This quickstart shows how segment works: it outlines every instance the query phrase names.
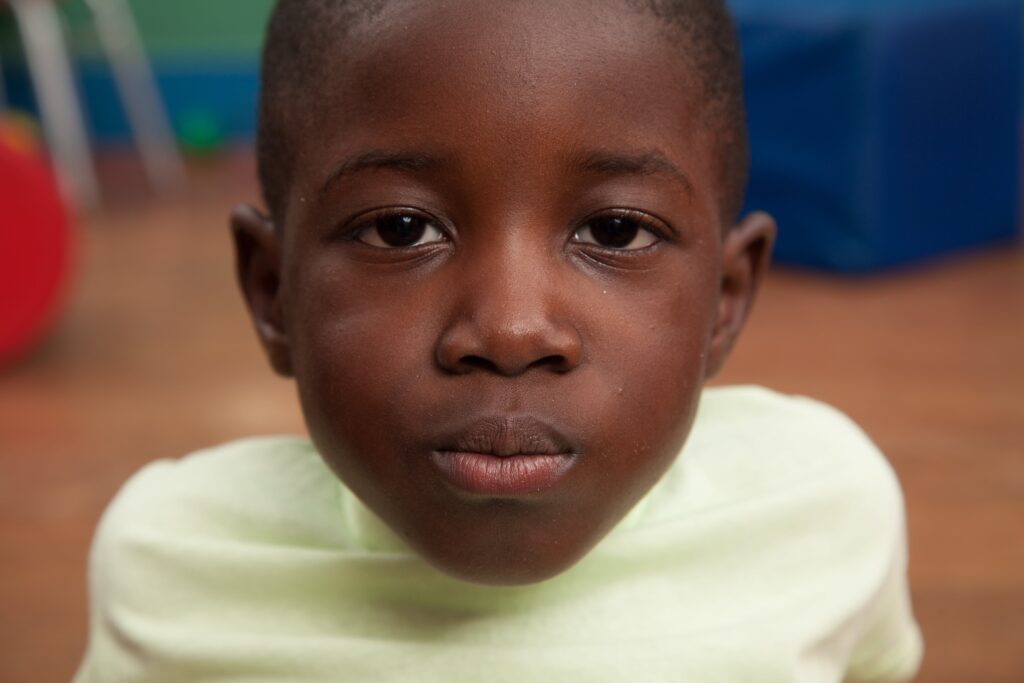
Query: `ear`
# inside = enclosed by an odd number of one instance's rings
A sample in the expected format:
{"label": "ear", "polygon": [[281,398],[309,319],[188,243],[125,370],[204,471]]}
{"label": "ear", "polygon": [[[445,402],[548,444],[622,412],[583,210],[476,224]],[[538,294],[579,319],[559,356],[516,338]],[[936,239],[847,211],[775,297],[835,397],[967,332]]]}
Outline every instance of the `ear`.
{"label": "ear", "polygon": [[716,321],[711,341],[705,375],[708,380],[719,372],[734,344],[747,318],[764,273],[767,269],[776,233],[776,224],[772,217],[762,212],[755,212],[748,215],[726,234],[723,246],[721,287]]}
{"label": "ear", "polygon": [[281,299],[281,246],[279,236],[271,220],[256,208],[243,204],[233,210],[230,220],[236,258],[236,267],[238,280],[257,333],[272,366],[277,373],[286,377],[292,376],[291,350],[284,321]]}

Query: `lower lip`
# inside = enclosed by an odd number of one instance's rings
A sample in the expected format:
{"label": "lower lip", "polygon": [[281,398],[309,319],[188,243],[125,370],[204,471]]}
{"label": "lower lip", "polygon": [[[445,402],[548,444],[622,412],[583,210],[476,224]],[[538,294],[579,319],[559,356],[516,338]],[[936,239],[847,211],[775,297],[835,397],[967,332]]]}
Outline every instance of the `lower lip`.
{"label": "lower lip", "polygon": [[575,456],[571,454],[531,454],[507,456],[499,456],[479,453],[438,451],[431,454],[432,461],[448,484],[463,492],[475,495],[495,497],[518,497],[541,492],[552,487],[562,478],[575,462]]}

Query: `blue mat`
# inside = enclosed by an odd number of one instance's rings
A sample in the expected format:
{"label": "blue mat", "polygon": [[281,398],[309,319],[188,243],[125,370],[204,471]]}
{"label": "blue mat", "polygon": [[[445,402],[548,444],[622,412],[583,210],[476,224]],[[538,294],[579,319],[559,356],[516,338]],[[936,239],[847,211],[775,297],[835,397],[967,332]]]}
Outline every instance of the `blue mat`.
{"label": "blue mat", "polygon": [[911,262],[971,246],[1014,239],[1019,233],[1022,6],[1015,0],[732,0],[743,40],[753,164],[747,207],[769,210],[780,222],[780,235],[776,254],[779,261],[844,272],[863,272]]}

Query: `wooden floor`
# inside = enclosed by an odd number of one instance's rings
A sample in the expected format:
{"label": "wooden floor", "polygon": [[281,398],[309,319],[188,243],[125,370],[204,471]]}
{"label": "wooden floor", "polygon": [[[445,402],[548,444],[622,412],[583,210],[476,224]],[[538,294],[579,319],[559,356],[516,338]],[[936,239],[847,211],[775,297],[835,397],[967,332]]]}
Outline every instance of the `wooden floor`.
{"label": "wooden floor", "polygon": [[[106,211],[83,221],[80,266],[65,318],[45,347],[16,367],[0,373],[0,683],[68,681],[86,640],[85,565],[90,536],[99,515],[120,484],[143,463],[243,435],[300,431],[302,426],[291,385],[271,376],[260,355],[233,285],[225,217],[232,202],[254,198],[251,163],[243,154],[195,171],[195,187],[186,200],[151,202],[136,198],[140,190],[124,172]],[[920,681],[928,683],[1021,683],[1024,679],[1024,250],[1007,248],[966,255],[937,265],[869,280],[840,280],[779,270],[770,277],[750,327],[722,380],[752,382],[823,398],[849,413],[869,431],[890,457],[903,481],[908,503],[914,600],[929,648]]]}

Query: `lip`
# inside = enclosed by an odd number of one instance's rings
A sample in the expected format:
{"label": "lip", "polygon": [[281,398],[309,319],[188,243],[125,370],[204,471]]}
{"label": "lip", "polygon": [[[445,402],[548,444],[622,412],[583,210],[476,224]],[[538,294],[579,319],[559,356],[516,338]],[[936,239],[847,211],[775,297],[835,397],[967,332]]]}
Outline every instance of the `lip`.
{"label": "lip", "polygon": [[542,421],[529,417],[491,417],[477,420],[449,435],[441,446],[431,453],[431,461],[446,483],[457,490],[473,495],[492,497],[519,497],[542,492],[554,486],[577,461],[576,449],[557,429]]}

